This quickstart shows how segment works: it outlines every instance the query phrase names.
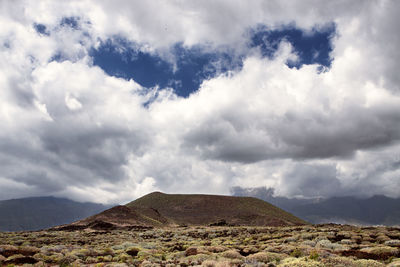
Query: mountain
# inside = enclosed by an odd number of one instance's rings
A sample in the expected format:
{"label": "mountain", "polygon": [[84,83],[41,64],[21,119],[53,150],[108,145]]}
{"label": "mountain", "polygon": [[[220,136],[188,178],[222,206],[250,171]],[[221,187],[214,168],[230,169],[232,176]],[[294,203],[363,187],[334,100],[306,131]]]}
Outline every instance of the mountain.
{"label": "mountain", "polygon": [[320,223],[336,223],[349,224],[372,225],[388,225],[386,226],[400,225],[400,199],[391,198],[384,196],[375,196],[367,198],[359,198],[351,196],[341,197],[333,197],[324,199],[320,198],[303,199],[297,198],[275,197],[273,189],[264,187],[254,188],[248,188],[234,187],[231,191],[234,196],[252,196],[269,202],[295,215],[302,219],[315,224]]}
{"label": "mountain", "polygon": [[153,192],[123,206],[117,206],[85,219],[72,224],[55,227],[54,230],[71,230],[88,228],[97,229],[109,229],[122,228],[129,229],[134,228],[188,225],[240,225],[263,226],[280,226],[303,225],[308,223],[262,200],[250,197],[243,197],[208,195],[184,194],[167,194],[159,192]]}
{"label": "mountain", "polygon": [[278,226],[289,225],[300,225],[306,223],[287,212],[286,212],[264,201],[250,197],[239,197],[212,195],[186,194],[166,194],[158,192],[154,192],[127,204],[126,206],[132,208],[150,208],[155,210],[161,215],[165,217],[172,223],[180,225],[206,225],[224,221],[228,224],[237,225],[274,225]]}
{"label": "mountain", "polygon": [[100,212],[110,207],[101,204],[91,203],[82,203],[62,198],[50,197],[33,197],[27,198],[6,200],[0,201],[0,231],[18,231],[37,230],[51,227],[57,225],[70,223],[72,222]]}

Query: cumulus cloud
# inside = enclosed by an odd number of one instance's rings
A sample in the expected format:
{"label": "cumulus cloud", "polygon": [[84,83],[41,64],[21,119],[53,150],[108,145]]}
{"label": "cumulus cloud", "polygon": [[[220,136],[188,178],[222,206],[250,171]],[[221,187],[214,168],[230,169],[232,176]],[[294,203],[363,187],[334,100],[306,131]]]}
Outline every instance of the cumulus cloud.
{"label": "cumulus cloud", "polygon": [[[381,88],[377,88],[372,83],[344,84],[338,87],[332,77],[340,66],[333,65],[332,70],[318,75],[315,66],[310,65],[299,69],[291,69],[283,64],[287,56],[283,54],[271,61],[258,58],[247,58],[240,72],[231,77],[222,76],[205,82],[198,95],[194,96],[191,100],[203,103],[203,110],[198,111],[196,126],[191,128],[184,137],[185,145],[205,158],[213,158],[228,161],[253,162],[267,159],[282,158],[302,159],[307,158],[324,158],[350,156],[359,149],[367,149],[382,145],[387,145],[399,140],[400,134],[398,126],[400,118],[398,104],[399,98]],[[368,97],[378,92],[387,104],[384,108],[381,102],[375,103],[379,97],[372,96],[369,103]],[[229,95],[229,98],[221,99],[225,95]],[[356,93],[352,86],[357,86]]]}
{"label": "cumulus cloud", "polygon": [[[397,197],[400,190],[399,175],[400,105],[398,67],[400,38],[397,33],[399,1],[332,1],[328,3],[316,1],[255,1],[203,1],[199,2],[163,1],[78,1],[58,2],[2,1],[0,11],[0,82],[2,86],[0,93],[0,165],[0,194],[2,199],[35,195],[54,195],[109,203],[124,202],[154,190],[172,192],[211,193],[228,194],[231,186],[255,187],[260,186],[274,187],[277,195],[311,197],[320,196],[373,194],[378,193]],[[250,50],[243,59],[243,67],[204,81],[198,90],[186,98],[178,97],[171,88],[144,88],[134,81],[111,77],[98,67],[93,66],[90,51],[105,40],[118,36],[138,45],[140,49],[173,61],[172,47],[178,43],[188,47],[201,46],[211,50],[227,46],[236,51]],[[336,35],[332,40],[332,66],[322,73],[318,65],[304,65],[300,68],[289,68],[286,63],[298,57],[288,42],[282,42],[272,58],[263,58],[257,50],[248,48],[248,31],[261,24],[271,29],[293,25],[307,33],[332,23],[336,24]]]}

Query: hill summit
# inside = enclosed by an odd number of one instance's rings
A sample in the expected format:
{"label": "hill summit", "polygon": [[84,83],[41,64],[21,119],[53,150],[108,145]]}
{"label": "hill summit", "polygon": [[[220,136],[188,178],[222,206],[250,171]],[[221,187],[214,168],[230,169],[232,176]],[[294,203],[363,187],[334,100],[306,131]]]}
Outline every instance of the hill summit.
{"label": "hill summit", "polygon": [[117,206],[95,215],[67,226],[60,226],[60,230],[88,228],[101,229],[103,228],[112,229],[119,227],[130,228],[174,226],[184,225],[188,226],[197,225],[213,226],[222,225],[228,225],[237,226],[241,225],[256,226],[284,226],[303,225],[308,223],[271,204],[259,199],[251,197],[243,197],[212,195],[190,194],[167,194],[159,192],[153,192],[129,203],[123,206]]}
{"label": "hill summit", "polygon": [[166,194],[159,192],[153,192],[127,204],[126,206],[132,208],[149,208],[157,210],[163,216],[167,218],[170,222],[175,224],[198,225],[207,225],[224,221],[228,224],[235,225],[249,225],[260,226],[265,225],[278,226],[304,224],[305,222],[298,218],[262,200],[250,197],[242,197],[211,195],[189,194]]}

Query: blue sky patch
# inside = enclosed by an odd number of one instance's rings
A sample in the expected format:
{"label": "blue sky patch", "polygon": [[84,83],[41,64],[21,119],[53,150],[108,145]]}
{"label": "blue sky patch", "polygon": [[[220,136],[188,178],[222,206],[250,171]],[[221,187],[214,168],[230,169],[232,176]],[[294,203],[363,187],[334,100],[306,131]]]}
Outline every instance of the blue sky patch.
{"label": "blue sky patch", "polygon": [[34,23],[33,26],[33,27],[36,31],[38,33],[42,35],[50,36],[50,32],[46,29],[48,28],[43,24],[38,23]]}
{"label": "blue sky patch", "polygon": [[[80,25],[79,22],[80,18],[78,17],[63,17],[60,22],[59,26],[64,27],[69,27],[75,30],[79,30],[80,29]],[[33,23],[33,27],[38,34],[48,36],[50,35],[50,32],[46,25],[39,23]]]}
{"label": "blue sky patch", "polygon": [[319,64],[322,66],[329,68],[332,60],[329,55],[332,50],[331,38],[333,37],[336,31],[335,25],[332,24],[320,30],[314,29],[310,33],[306,33],[299,29],[294,27],[289,27],[278,30],[268,30],[266,27],[262,26],[253,31],[251,38],[250,47],[259,47],[263,56],[271,58],[278,47],[281,41],[285,40],[291,43],[299,58],[299,62],[288,62],[289,67],[294,67],[298,68],[305,64]]}
{"label": "blue sky patch", "polygon": [[[93,59],[93,65],[101,67],[109,75],[134,80],[145,87],[153,87],[157,85],[161,88],[172,87],[177,95],[185,97],[196,91],[204,80],[212,78],[219,74],[232,70],[240,69],[246,54],[238,55],[228,48],[215,51],[210,51],[200,46],[196,46],[188,48],[179,43],[171,47],[171,52],[175,58],[176,70],[171,62],[165,60],[158,55],[142,51],[137,44],[128,42],[125,38],[115,37],[114,38],[103,41],[99,47],[90,51],[90,55]],[[265,27],[259,27],[252,31],[249,44],[250,49],[255,48],[260,49],[262,56],[272,58],[281,41],[285,40],[291,43],[299,57],[299,62],[288,62],[289,67],[299,68],[304,64],[320,64],[322,68],[329,68],[332,60],[329,55],[332,50],[331,39],[335,32],[335,26],[333,25],[320,30],[312,30],[311,33],[306,34],[301,30],[294,27],[289,27],[278,30],[269,30]]]}
{"label": "blue sky patch", "polygon": [[227,52],[205,52],[201,47],[186,48],[181,44],[177,44],[172,48],[172,52],[176,59],[176,70],[174,71],[173,65],[157,55],[143,52],[133,44],[129,44],[123,39],[115,39],[102,42],[99,48],[92,50],[90,54],[93,59],[93,64],[102,68],[106,73],[110,75],[127,79],[131,78],[143,86],[148,87],[152,87],[157,85],[161,88],[172,87],[177,95],[184,97],[189,96],[192,92],[197,91],[202,81],[210,78],[216,75],[241,66],[241,60],[235,58]]}
{"label": "blue sky patch", "polygon": [[63,55],[61,52],[57,52],[57,53],[53,55],[49,61],[49,62],[56,61],[58,62],[62,62],[68,59],[64,56]]}
{"label": "blue sky patch", "polygon": [[64,17],[61,19],[60,26],[69,27],[73,29],[78,30],[79,28],[79,17]]}
{"label": "blue sky patch", "polygon": [[144,87],[151,87],[158,84],[163,88],[172,78],[172,65],[162,59],[158,56],[143,52],[139,49],[134,47],[134,45],[129,43],[123,39],[118,38],[106,41],[101,44],[98,49],[93,49],[90,53],[93,59],[93,65],[99,66],[101,68],[109,75],[127,79],[133,79]]}

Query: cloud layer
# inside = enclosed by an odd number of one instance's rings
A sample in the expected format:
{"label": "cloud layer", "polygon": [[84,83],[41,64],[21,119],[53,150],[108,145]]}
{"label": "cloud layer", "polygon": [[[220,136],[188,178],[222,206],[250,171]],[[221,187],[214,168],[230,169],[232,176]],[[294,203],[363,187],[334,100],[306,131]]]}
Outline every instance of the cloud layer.
{"label": "cloud layer", "polygon": [[[0,110],[0,199],[37,195],[53,195],[109,203],[125,202],[154,190],[185,193],[211,193],[228,194],[231,186],[255,187],[260,186],[274,187],[277,195],[310,197],[320,196],[384,194],[398,197],[400,190],[400,82],[398,74],[400,38],[398,34],[400,3],[396,1],[301,1],[203,1],[199,2],[163,1],[79,1],[57,2],[3,1],[0,10]],[[245,54],[242,68],[229,71],[203,81],[198,90],[186,98],[178,97],[171,88],[146,88],[135,81],[110,76],[93,63],[90,51],[116,35],[138,45],[135,49],[158,55],[174,65],[173,47],[178,44],[188,48],[198,46],[210,51],[229,49],[235,54]],[[272,58],[264,58],[258,48],[249,48],[249,31],[260,25],[273,29],[294,25],[306,34],[334,23],[337,34],[332,38],[331,67],[322,72],[318,64],[304,65],[300,68],[289,68],[286,63],[298,57],[290,43],[282,41]]]}

